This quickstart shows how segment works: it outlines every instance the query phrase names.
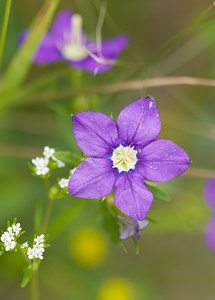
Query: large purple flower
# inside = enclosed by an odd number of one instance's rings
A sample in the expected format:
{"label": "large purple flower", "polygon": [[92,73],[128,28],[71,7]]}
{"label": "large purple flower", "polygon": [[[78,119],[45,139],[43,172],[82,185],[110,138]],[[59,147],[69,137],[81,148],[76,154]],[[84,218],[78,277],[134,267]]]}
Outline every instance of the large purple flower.
{"label": "large purple flower", "polygon": [[183,173],[188,167],[190,163],[190,159],[186,152],[173,142],[169,140],[162,139],[156,140],[159,135],[161,127],[159,115],[156,105],[152,99],[148,97],[137,100],[126,107],[121,112],[116,123],[112,118],[97,112],[80,112],[73,116],[73,125],[75,138],[80,148],[86,155],[91,157],[82,162],[71,177],[69,183],[69,191],[72,195],[87,198],[98,198],[107,196],[115,188],[115,196],[114,200],[116,205],[124,214],[137,220],[141,220],[147,215],[153,200],[153,194],[148,188],[144,181],[145,179],[156,182],[163,182],[171,179]]}
{"label": "large purple flower", "polygon": [[[101,73],[110,69],[114,64],[117,58],[118,54],[128,46],[128,39],[124,34],[111,39],[102,41],[89,40],[82,29],[82,19],[80,15],[74,14],[72,12],[65,10],[58,14],[54,22],[50,31],[44,35],[37,49],[33,59],[35,64],[45,64],[52,63],[57,61],[64,60],[70,65],[78,69],[82,69],[92,73]],[[19,44],[22,44],[28,36],[28,31],[26,30],[19,36]]]}
{"label": "large purple flower", "polygon": [[215,179],[211,179],[207,180],[204,190],[204,197],[208,205],[212,211],[212,217],[210,221],[208,223],[206,227],[205,236],[205,240],[207,245],[209,249],[215,253]]}

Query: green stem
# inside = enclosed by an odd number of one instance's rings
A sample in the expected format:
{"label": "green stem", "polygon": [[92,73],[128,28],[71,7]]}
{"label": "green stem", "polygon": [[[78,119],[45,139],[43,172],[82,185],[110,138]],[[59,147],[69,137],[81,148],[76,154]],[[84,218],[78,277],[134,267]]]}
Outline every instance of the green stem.
{"label": "green stem", "polygon": [[8,24],[10,12],[11,4],[11,0],[7,0],[4,16],[4,18],[2,28],[0,39],[0,66],[1,68],[2,57],[4,48],[5,40]]}
{"label": "green stem", "polygon": [[208,14],[215,6],[215,2],[214,2],[206,8],[194,21],[193,23],[192,23],[187,27],[178,32],[176,35],[161,46],[148,60],[146,64],[146,65],[155,64],[174,47],[184,38],[196,29],[201,23]]}
{"label": "green stem", "polygon": [[37,262],[34,262],[32,267],[33,269],[31,281],[31,299],[34,300],[39,300],[40,296],[39,298],[39,287],[38,274],[38,270],[39,266]]}
{"label": "green stem", "polygon": [[53,198],[52,200],[49,196],[50,185],[48,179],[46,179],[45,182],[46,188],[48,195],[48,200],[45,211],[42,225],[41,229],[41,233],[43,233],[43,235],[46,231],[48,223],[52,208],[53,202]]}

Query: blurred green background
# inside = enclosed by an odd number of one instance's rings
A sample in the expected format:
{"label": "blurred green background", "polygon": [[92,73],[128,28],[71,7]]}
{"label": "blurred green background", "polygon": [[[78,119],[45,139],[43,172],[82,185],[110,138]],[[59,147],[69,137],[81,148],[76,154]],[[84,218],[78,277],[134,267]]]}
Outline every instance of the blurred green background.
{"label": "blurred green background", "polygon": [[[51,247],[47,249],[44,261],[41,265],[39,277],[41,292],[41,299],[100,300],[141,300],[214,299],[215,257],[206,247],[204,241],[204,228],[211,215],[202,198],[202,191],[205,180],[197,171],[193,177],[188,173],[158,186],[169,193],[171,201],[167,203],[154,201],[149,216],[157,221],[142,232],[140,243],[140,254],[136,255],[132,240],[125,242],[128,254],[120,247],[113,244],[101,226],[97,199],[90,201],[64,231],[51,242]],[[162,123],[161,137],[172,140],[186,150],[191,158],[193,168],[214,169],[215,111],[214,88],[194,86],[173,86],[112,93],[66,96],[63,91],[73,89],[76,72],[63,63],[46,66],[32,66],[25,83],[35,79],[45,80],[55,72],[60,75],[32,95],[15,104],[1,114],[0,133],[0,228],[5,231],[7,219],[11,221],[16,217],[26,232],[25,237],[31,238],[34,233],[34,211],[38,198],[46,199],[45,189],[42,181],[32,176],[27,164],[30,159],[42,153],[42,149],[46,144],[61,150],[77,151],[74,145],[70,114],[77,111],[90,109],[113,115],[115,119],[122,108],[142,96],[150,95],[156,99]],[[215,19],[213,18],[187,37],[157,63],[150,65],[146,68],[141,67],[162,44],[188,25],[209,5],[212,1],[188,0],[173,1],[161,0],[127,0],[119,1],[107,0],[107,12],[102,31],[103,38],[110,38],[118,34],[127,33],[130,37],[130,47],[120,55],[120,65],[101,75],[82,73],[79,85],[80,89],[89,86],[119,82],[130,79],[163,76],[188,76],[214,78],[215,72]],[[13,2],[6,41],[1,77],[17,50],[17,39],[21,31],[29,26],[44,1],[23,0]],[[21,290],[20,285],[24,262],[18,254],[9,253],[0,257],[0,299],[29,299],[29,287]],[[81,0],[67,1],[61,0],[57,11],[68,8],[83,16],[84,28],[89,36],[94,37],[101,2],[96,0]],[[51,218],[53,220],[61,212],[81,200],[70,197],[55,202]],[[2,23],[5,1],[0,1],[0,23]],[[60,170],[56,176],[65,176],[64,170]],[[87,243],[82,245],[83,239]]]}

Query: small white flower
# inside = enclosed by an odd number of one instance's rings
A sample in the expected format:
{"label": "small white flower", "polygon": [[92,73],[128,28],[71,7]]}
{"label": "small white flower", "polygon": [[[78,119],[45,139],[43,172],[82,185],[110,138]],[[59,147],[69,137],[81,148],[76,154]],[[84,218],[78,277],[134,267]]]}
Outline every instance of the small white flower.
{"label": "small white flower", "polygon": [[35,257],[38,258],[43,259],[43,252],[46,250],[42,247],[44,247],[44,244],[37,244],[33,246],[34,252]]}
{"label": "small white flower", "polygon": [[35,258],[43,259],[43,252],[45,251],[35,251],[35,252],[34,256],[35,254]]}
{"label": "small white flower", "polygon": [[74,168],[70,170],[70,174],[73,175],[73,174],[76,170],[78,168]]}
{"label": "small white flower", "polygon": [[49,172],[49,168],[47,167],[49,162],[49,160],[46,156],[45,158],[41,157],[37,157],[34,159],[32,159],[32,163],[35,165],[36,169],[36,174],[39,175],[45,175]]}
{"label": "small white flower", "polygon": [[32,159],[32,162],[37,168],[38,166],[43,167],[47,166],[49,162],[48,158],[44,157],[46,158],[41,157],[37,157],[34,159]]}
{"label": "small white flower", "polygon": [[5,244],[5,250],[8,251],[11,249],[14,249],[16,245],[16,242],[14,241],[8,241],[10,240],[7,241],[3,244]]}
{"label": "small white flower", "polygon": [[14,233],[12,229],[12,227],[8,227],[7,230],[9,239],[13,240],[14,238]]}
{"label": "small white flower", "polygon": [[1,236],[1,241],[5,243],[6,242],[10,241],[11,239],[8,232],[4,232]]}
{"label": "small white flower", "polygon": [[27,254],[29,259],[33,259],[35,256],[35,250],[34,249],[29,247],[27,251]]}
{"label": "small white flower", "polygon": [[54,152],[55,154],[55,149],[53,148],[51,148],[47,146],[44,147],[43,155],[47,158],[50,159],[48,158],[53,157]]}
{"label": "small white flower", "polygon": [[44,234],[39,235],[41,236],[36,236],[38,237],[33,240],[37,243],[35,244],[38,244],[45,242],[44,241]]}
{"label": "small white flower", "polygon": [[13,224],[12,227],[13,231],[15,234],[17,236],[21,230],[22,229],[20,223],[16,223],[18,224]]}
{"label": "small white flower", "polygon": [[44,249],[44,244],[35,244],[37,245],[33,245],[33,249],[36,251],[42,252],[46,251]]}
{"label": "small white flower", "polygon": [[61,161],[57,159],[53,156],[52,158],[57,164],[58,168],[66,167],[65,166],[65,164]]}
{"label": "small white flower", "polygon": [[62,177],[58,183],[59,185],[62,189],[67,187],[68,189],[69,179],[63,178]]}
{"label": "small white flower", "polygon": [[26,242],[20,247],[23,248],[27,248],[28,246],[28,242]]}
{"label": "small white flower", "polygon": [[45,175],[49,172],[49,168],[47,167],[36,167],[36,174],[39,175]]}

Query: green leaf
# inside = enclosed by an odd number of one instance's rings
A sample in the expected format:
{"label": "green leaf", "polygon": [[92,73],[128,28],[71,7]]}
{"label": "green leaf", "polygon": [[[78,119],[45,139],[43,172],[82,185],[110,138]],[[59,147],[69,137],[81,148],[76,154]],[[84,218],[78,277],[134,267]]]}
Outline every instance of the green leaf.
{"label": "green leaf", "polygon": [[157,224],[158,222],[158,221],[152,218],[147,216],[146,218],[150,223],[154,223]]}
{"label": "green leaf", "polygon": [[56,151],[54,154],[55,158],[56,158],[66,164],[70,166],[71,167],[77,167],[80,163],[80,159],[83,158],[78,155],[68,151]]}
{"label": "green leaf", "polygon": [[32,276],[32,264],[31,264],[27,266],[24,270],[23,279],[22,277],[21,287],[24,288],[29,282]]}
{"label": "green leaf", "polygon": [[136,255],[140,254],[139,253],[139,241],[134,241],[135,245]]}
{"label": "green leaf", "polygon": [[152,181],[145,180],[145,183],[148,185],[152,186],[156,186],[158,185],[154,182],[150,182]]}
{"label": "green leaf", "polygon": [[75,153],[80,154],[81,152],[79,146],[78,146],[73,133],[73,127],[71,115],[72,112],[70,106],[68,105],[65,106],[65,103],[64,105],[53,103],[55,104],[50,105],[50,107],[55,113],[56,121],[60,130],[63,141],[66,142],[70,149],[72,149],[74,154]]}
{"label": "green leaf", "polygon": [[169,199],[169,195],[162,190],[157,186],[148,185],[147,183],[149,190],[154,194],[154,198],[161,201],[167,202],[171,201]]}
{"label": "green leaf", "polygon": [[8,24],[10,12],[11,4],[11,0],[7,0],[6,6],[5,9],[4,17],[2,27],[0,38],[0,66],[1,66],[3,51],[4,49],[5,39],[7,31]]}
{"label": "green leaf", "polygon": [[117,218],[113,215],[108,205],[107,201],[104,201],[100,203],[100,207],[102,215],[102,225],[105,230],[109,233],[111,239],[114,243],[118,244],[120,243],[119,234],[119,226]]}
{"label": "green leaf", "polygon": [[61,232],[63,231],[63,229],[67,227],[71,221],[71,220],[75,218],[78,214],[85,206],[88,201],[85,199],[81,200],[78,200],[78,202],[74,204],[69,208],[68,208],[51,223],[48,228],[47,231],[49,235],[49,240],[53,239],[55,237]]}
{"label": "green leaf", "polygon": [[0,108],[4,107],[10,103],[7,103],[14,100],[9,97],[7,100],[7,93],[8,91],[10,96],[10,91],[19,86],[23,82],[26,77],[32,63],[32,57],[43,35],[47,30],[58,4],[60,0],[46,0],[43,6],[37,15],[34,19],[29,31],[29,35],[28,38],[24,44],[17,52],[17,53],[11,62],[7,70],[2,83],[2,91],[3,93],[0,99],[0,104],[1,102]]}
{"label": "green leaf", "polygon": [[4,250],[0,250],[0,256],[6,251]]}

